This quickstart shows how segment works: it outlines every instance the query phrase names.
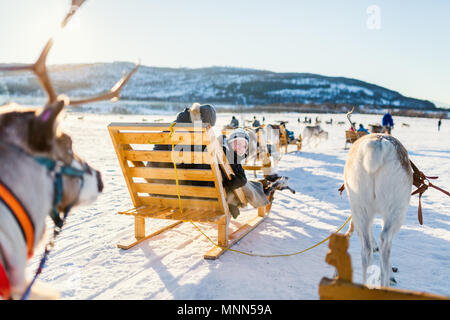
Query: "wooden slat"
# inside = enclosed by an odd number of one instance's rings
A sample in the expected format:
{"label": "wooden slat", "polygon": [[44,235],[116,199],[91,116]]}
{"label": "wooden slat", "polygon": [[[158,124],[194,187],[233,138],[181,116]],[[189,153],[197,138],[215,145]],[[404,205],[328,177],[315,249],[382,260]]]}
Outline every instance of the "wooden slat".
{"label": "wooden slat", "polygon": [[162,144],[169,145],[173,143],[176,145],[208,145],[209,139],[207,135],[201,132],[197,133],[187,133],[175,132],[171,138],[169,132],[121,132],[119,135],[119,140],[121,144]]}
{"label": "wooden slat", "polygon": [[[109,128],[116,130],[121,130],[126,131],[124,130],[147,131],[164,131],[168,130],[172,123],[145,123],[139,122],[141,123],[112,123],[108,125],[108,129]],[[200,127],[198,124],[188,123],[178,123],[174,126],[174,130],[193,131],[205,131],[206,128],[211,127],[207,124],[202,124]]]}
{"label": "wooden slat", "polygon": [[134,167],[129,169],[129,174],[133,177],[145,178],[156,179],[160,179],[175,180],[177,176],[178,180],[207,181],[214,181],[214,177],[211,170],[205,169],[177,169],[177,174],[173,168],[163,168],[141,167]]}
{"label": "wooden slat", "polygon": [[167,184],[139,183],[135,183],[135,190],[140,193],[146,193],[162,195],[178,195],[178,190],[180,195],[181,196],[202,197],[211,198],[217,198],[216,192],[214,187],[200,186],[195,186],[179,185],[178,189],[176,185]]}
{"label": "wooden slat", "polygon": [[173,215],[173,219],[180,220],[198,222],[204,222],[213,223],[219,220],[223,217],[224,213],[222,212],[209,209],[207,210],[199,210],[197,209],[193,210],[193,209],[188,212],[184,212],[190,209],[185,209],[187,210],[183,210],[183,214],[178,212],[177,214]]}
{"label": "wooden slat", "polygon": [[111,127],[109,127],[108,130],[110,134],[111,138],[123,175],[127,185],[128,190],[134,206],[140,205],[138,198],[137,200],[137,195],[134,189],[134,184],[129,174],[129,167],[124,159],[123,152],[130,147],[126,145],[121,148],[118,143],[119,139],[119,134],[118,130]]}
{"label": "wooden slat", "polygon": [[[138,198],[142,204],[146,205],[150,205],[178,209],[179,207],[179,202],[178,198],[168,198],[158,197],[142,196]],[[212,200],[188,199],[181,199],[183,209],[186,208],[210,208],[214,211],[222,211],[219,204],[217,200],[216,201]]]}
{"label": "wooden slat", "polygon": [[119,214],[123,214],[147,218],[164,219],[181,220],[185,221],[204,222],[214,222],[220,219],[225,213],[209,208],[196,209],[188,208],[184,208],[182,213],[178,208],[174,209],[165,207],[166,208],[157,207],[149,205],[131,209],[123,212],[119,212]]}
{"label": "wooden slat", "polygon": [[[123,153],[126,160],[135,161],[165,162],[169,162],[172,163],[172,151],[154,151],[132,150],[124,151]],[[208,164],[212,161],[208,153],[209,152],[191,151],[180,151],[174,150],[174,159],[177,164],[180,163],[204,164]]]}

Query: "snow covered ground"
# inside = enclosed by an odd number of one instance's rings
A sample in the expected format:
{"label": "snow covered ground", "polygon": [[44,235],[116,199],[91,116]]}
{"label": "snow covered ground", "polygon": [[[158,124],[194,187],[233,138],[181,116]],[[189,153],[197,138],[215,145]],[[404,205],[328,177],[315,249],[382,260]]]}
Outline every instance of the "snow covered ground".
{"label": "snow covered ground", "polygon": [[[63,130],[72,135],[75,151],[92,165],[102,171],[105,187],[104,192],[93,205],[73,210],[44,270],[38,279],[60,290],[64,299],[318,299],[318,283],[323,276],[333,276],[334,269],[323,261],[328,249],[326,243],[300,255],[277,258],[252,257],[228,251],[216,261],[203,260],[203,255],[212,245],[190,223],[184,223],[125,252],[115,246],[120,240],[133,235],[134,223],[132,217],[119,215],[117,211],[132,208],[131,202],[107,129],[109,122],[136,122],[161,119],[165,122],[171,122],[175,116],[166,114],[144,115],[99,115],[68,112],[62,124]],[[296,190],[296,195],[287,191],[277,192],[269,217],[236,245],[233,249],[262,254],[280,254],[297,252],[316,244],[341,226],[350,214],[347,195],[339,196],[338,189],[343,182],[343,170],[348,150],[344,150],[344,130],[349,125],[337,126],[337,121],[345,121],[345,115],[325,115],[307,114],[314,120],[317,115],[324,121],[333,118],[333,125],[322,125],[329,133],[329,140],[315,147],[306,147],[300,152],[294,152],[295,146],[290,146],[292,152],[283,156],[279,164],[278,173],[289,177],[291,187]],[[450,199],[432,188],[422,198],[424,225],[420,226],[417,220],[418,196],[413,196],[408,211],[406,221],[393,243],[392,262],[399,270],[395,275],[399,288],[418,290],[450,296]],[[393,133],[406,147],[412,159],[425,174],[439,176],[436,185],[450,190],[450,121],[444,120],[441,131],[437,132],[437,121],[433,119],[395,117],[396,126]],[[349,250],[354,268],[354,281],[361,282],[360,244],[356,234],[352,237]],[[288,128],[298,133],[304,125],[297,125],[298,114],[265,114],[266,122],[289,119]],[[353,122],[367,124],[381,122],[381,117],[373,115],[353,115]],[[153,230],[171,222],[163,220],[147,220],[147,230]],[[219,114],[216,132],[231,119],[231,114]],[[37,251],[27,271],[31,275],[35,270],[42,251]],[[200,228],[215,240],[216,231],[208,224],[199,224]],[[376,219],[374,235],[378,238],[381,228],[381,221]],[[244,212],[232,223],[235,227],[248,212]],[[251,119],[254,115],[247,114],[245,119]],[[378,264],[378,253],[374,260]],[[400,125],[406,122],[410,127]]]}

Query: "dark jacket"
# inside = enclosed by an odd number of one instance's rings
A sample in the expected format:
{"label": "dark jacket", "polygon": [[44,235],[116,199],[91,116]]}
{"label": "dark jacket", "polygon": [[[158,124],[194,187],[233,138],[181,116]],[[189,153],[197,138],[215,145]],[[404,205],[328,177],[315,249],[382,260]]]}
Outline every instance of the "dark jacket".
{"label": "dark jacket", "polygon": [[382,121],[382,125],[385,126],[392,126],[390,127],[394,126],[393,120],[391,114],[389,113],[387,113],[383,116]]}
{"label": "dark jacket", "polygon": [[239,121],[235,118],[233,118],[230,123],[230,127],[234,128],[238,128],[239,126]]}

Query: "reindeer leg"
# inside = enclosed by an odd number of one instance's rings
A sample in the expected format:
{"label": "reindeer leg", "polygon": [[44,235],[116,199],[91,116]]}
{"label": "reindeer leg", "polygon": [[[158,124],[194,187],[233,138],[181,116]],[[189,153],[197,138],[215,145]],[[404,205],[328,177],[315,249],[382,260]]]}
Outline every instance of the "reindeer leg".
{"label": "reindeer leg", "polygon": [[[390,263],[390,258],[393,238],[397,234],[401,227],[401,223],[396,223],[388,219],[384,224],[383,229],[380,236],[380,252],[381,274],[381,286],[388,286],[396,283],[395,277],[391,277],[391,273],[392,269]],[[390,216],[396,216],[394,212],[394,214]]]}
{"label": "reindeer leg", "polygon": [[358,212],[352,208],[353,215],[352,220],[355,229],[360,240],[362,246],[361,253],[362,267],[363,283],[367,283],[368,269],[373,263],[373,253],[371,237],[372,219],[369,219],[364,209],[359,209],[360,212]]}

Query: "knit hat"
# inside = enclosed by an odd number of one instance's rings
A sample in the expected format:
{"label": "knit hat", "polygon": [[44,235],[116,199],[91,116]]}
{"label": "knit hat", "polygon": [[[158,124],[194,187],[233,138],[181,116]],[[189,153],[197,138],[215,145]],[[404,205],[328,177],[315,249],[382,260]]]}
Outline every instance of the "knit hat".
{"label": "knit hat", "polygon": [[227,139],[228,143],[230,143],[234,140],[239,139],[245,139],[248,144],[250,139],[248,134],[244,129],[240,128],[235,130],[234,130]]}
{"label": "knit hat", "polygon": [[216,112],[214,107],[210,105],[206,104],[205,105],[201,105],[198,103],[194,103],[189,110],[190,112],[191,121],[193,122],[200,121],[204,123],[208,123],[212,126],[214,126],[216,122]]}

